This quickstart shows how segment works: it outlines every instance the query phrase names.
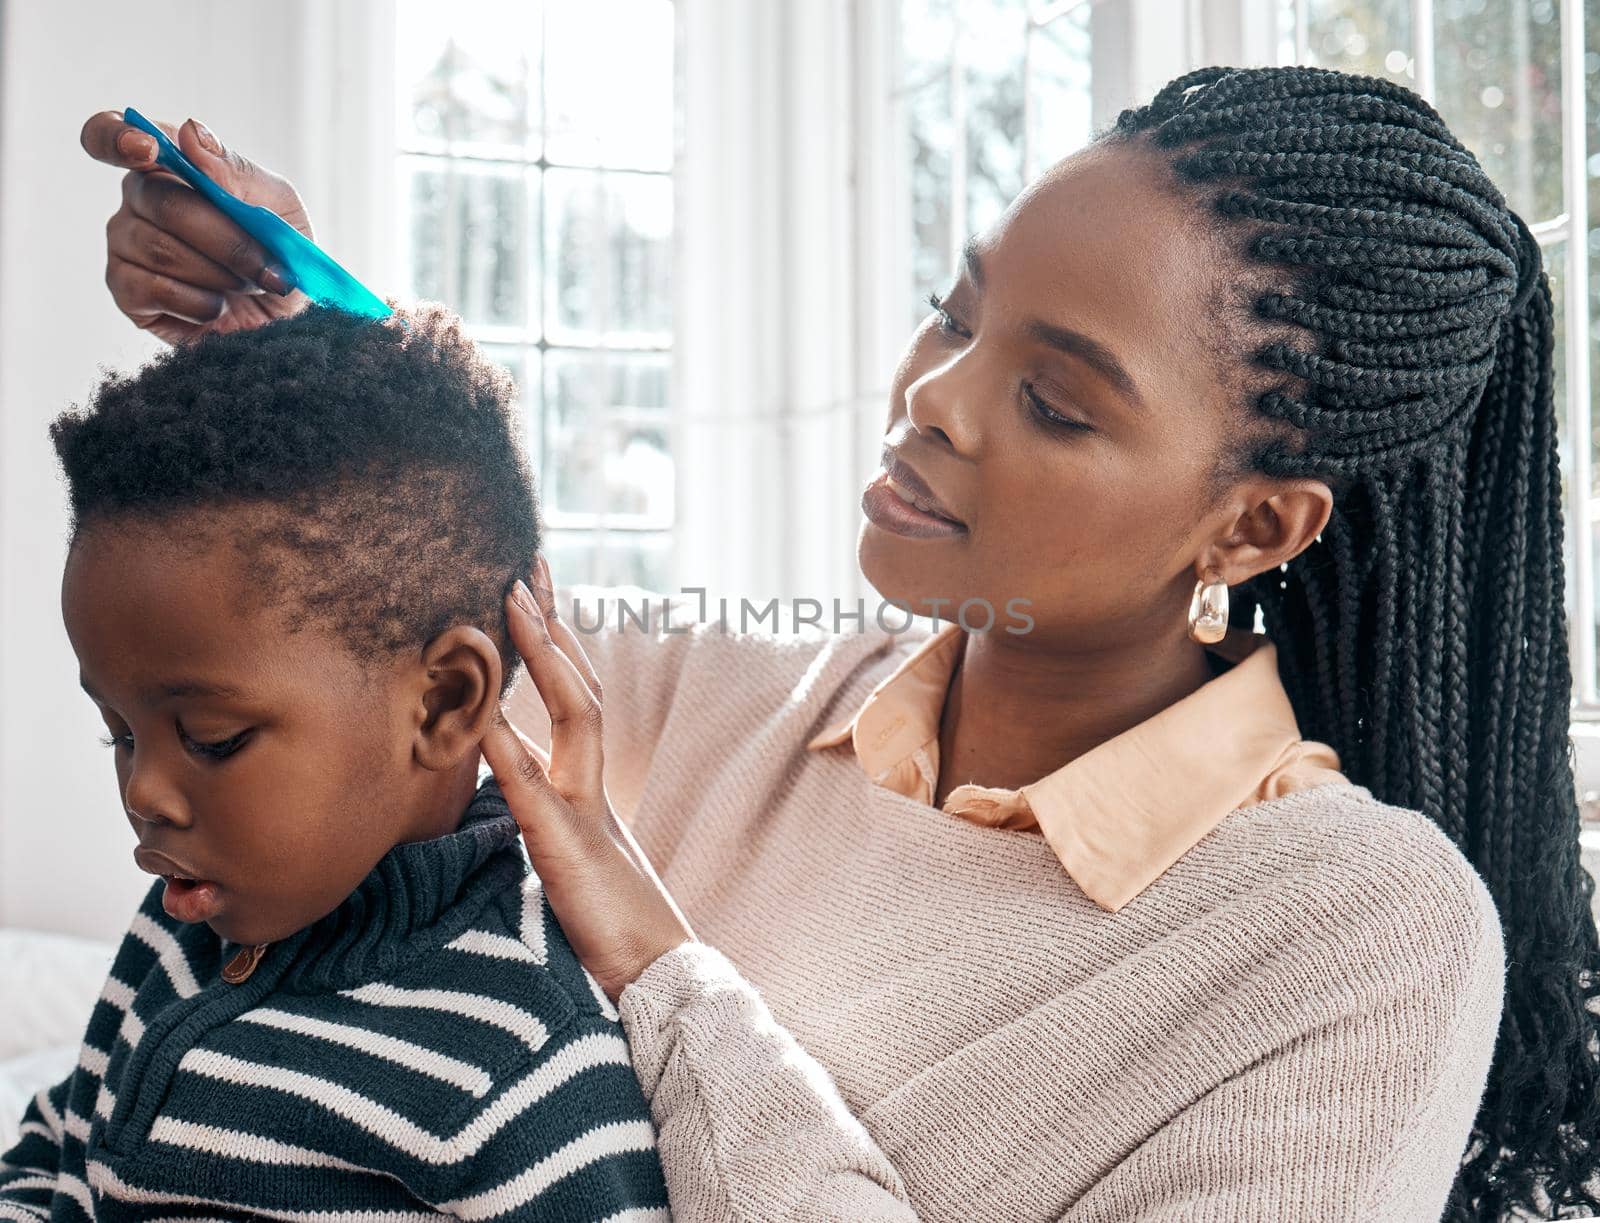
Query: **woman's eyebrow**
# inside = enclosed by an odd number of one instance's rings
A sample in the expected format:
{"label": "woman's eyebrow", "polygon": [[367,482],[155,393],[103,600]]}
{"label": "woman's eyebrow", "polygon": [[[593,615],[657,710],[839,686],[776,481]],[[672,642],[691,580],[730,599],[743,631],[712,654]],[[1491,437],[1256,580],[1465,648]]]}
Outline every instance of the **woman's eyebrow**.
{"label": "woman's eyebrow", "polygon": [[963,249],[962,261],[968,276],[975,287],[981,290],[984,283],[984,276],[980,258],[977,252],[978,236],[973,234],[965,243]]}
{"label": "woman's eyebrow", "polygon": [[[1097,372],[1118,391],[1131,406],[1143,410],[1146,405],[1132,377],[1114,353],[1098,341],[1072,329],[1034,319],[1025,329],[1033,338],[1057,350],[1078,358]],[[976,289],[982,290],[984,282],[982,263],[978,251],[978,238],[975,234],[964,244],[962,258],[964,270]]]}
{"label": "woman's eyebrow", "polygon": [[1136,385],[1126,369],[1113,353],[1101,343],[1077,331],[1036,320],[1027,323],[1026,330],[1032,337],[1053,348],[1078,358],[1097,372],[1108,382],[1134,407],[1143,410],[1146,405]]}

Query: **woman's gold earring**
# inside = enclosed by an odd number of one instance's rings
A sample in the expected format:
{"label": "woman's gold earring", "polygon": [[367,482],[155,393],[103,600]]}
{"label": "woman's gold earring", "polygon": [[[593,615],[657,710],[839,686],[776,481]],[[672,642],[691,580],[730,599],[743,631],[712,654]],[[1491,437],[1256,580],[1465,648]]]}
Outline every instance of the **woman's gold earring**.
{"label": "woman's gold earring", "polygon": [[[1208,644],[1219,642],[1225,637],[1228,625],[1228,585],[1217,576],[1211,581],[1197,580],[1188,614],[1189,635],[1198,642]],[[1207,568],[1207,575],[1217,575],[1215,568]]]}

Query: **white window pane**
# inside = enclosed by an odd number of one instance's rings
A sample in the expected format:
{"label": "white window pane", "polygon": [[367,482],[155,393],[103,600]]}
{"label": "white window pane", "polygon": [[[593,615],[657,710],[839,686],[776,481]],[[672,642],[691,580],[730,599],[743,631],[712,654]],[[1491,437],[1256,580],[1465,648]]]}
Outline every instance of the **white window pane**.
{"label": "white window pane", "polygon": [[[556,529],[547,533],[544,550],[555,580],[561,584],[636,585],[667,596],[677,589],[671,581],[671,538],[667,532],[607,532],[602,539],[587,531]],[[584,603],[579,605],[583,625],[593,627],[602,610],[597,604]],[[609,624],[615,630],[618,612],[614,603],[608,599],[603,610]],[[653,622],[660,620],[660,602],[651,604]],[[638,617],[645,613],[638,603],[628,605]],[[563,605],[559,610],[565,615],[572,609]],[[635,621],[627,620],[630,629]]]}
{"label": "white window pane", "polygon": [[1566,242],[1549,243],[1542,250],[1543,263],[1549,278],[1554,305],[1554,369],[1553,394],[1561,474],[1564,533],[1565,599],[1570,630],[1574,635],[1580,630],[1576,602],[1576,587],[1573,579],[1575,550],[1574,522],[1567,498],[1570,494],[1573,457],[1568,438],[1568,419],[1565,370],[1566,338],[1566,313],[1562,300],[1565,282]]}
{"label": "white window pane", "polygon": [[[1543,250],[1544,265],[1549,278],[1554,304],[1554,395],[1561,463],[1564,529],[1564,560],[1567,577],[1565,596],[1566,609],[1573,636],[1585,631],[1596,633],[1600,628],[1600,612],[1591,607],[1587,630],[1576,606],[1576,584],[1573,576],[1575,547],[1574,517],[1569,505],[1573,465],[1572,452],[1568,437],[1569,404],[1565,368],[1568,343],[1572,341],[1568,326],[1564,298],[1566,279],[1566,241],[1549,243]],[[1592,481],[1600,475],[1600,415],[1592,412],[1590,442],[1591,464],[1591,503],[1586,509],[1593,521],[1595,500],[1600,491]],[[1600,573],[1600,528],[1592,534],[1593,550],[1591,561],[1594,573]],[[1590,325],[1591,368],[1600,356],[1600,347]],[[1593,319],[1597,304],[1595,279],[1591,275],[1589,311]],[[1591,248],[1596,244],[1591,236]]]}
{"label": "white window pane", "polygon": [[631,353],[608,350],[552,349],[548,351],[550,409],[554,421],[565,427],[575,427],[599,415],[655,420],[664,419],[667,411],[671,365],[670,356],[663,353]]}
{"label": "white window pane", "polygon": [[946,291],[952,271],[952,162],[953,126],[950,109],[950,82],[947,74],[935,77],[903,98],[908,128],[910,161],[912,272],[914,284],[913,317],[919,320],[928,310],[925,299],[929,293]]}
{"label": "white window pane", "polygon": [[404,164],[405,211],[403,232],[409,236],[411,296],[442,301],[473,325],[522,327],[528,325],[527,244],[531,236],[525,171],[518,166],[411,157]]}
{"label": "white window pane", "polygon": [[990,0],[961,6],[960,50],[965,81],[967,233],[979,233],[992,225],[1021,190],[1024,116],[1023,54],[1028,28],[1027,5],[1020,0]]}
{"label": "white window pane", "polygon": [[[1584,79],[1586,123],[1587,189],[1587,224],[1580,222],[1574,227],[1578,233],[1585,234],[1588,246],[1589,283],[1587,297],[1587,318],[1580,326],[1587,330],[1590,341],[1591,418],[1600,426],[1600,404],[1595,397],[1600,394],[1600,331],[1596,328],[1600,313],[1600,0],[1586,0],[1584,7],[1585,42]],[[1565,272],[1553,247],[1546,251],[1546,267],[1552,274],[1552,290],[1557,291],[1557,275]],[[1564,373],[1559,350],[1557,356],[1558,398],[1564,403]],[[1597,453],[1593,471],[1600,474],[1600,453]],[[1560,296],[1557,292],[1557,310],[1561,309]],[[1600,529],[1595,536],[1600,541]]]}
{"label": "white window pane", "polygon": [[1289,65],[1297,62],[1297,14],[1295,0],[1277,0],[1276,16],[1277,54],[1277,62],[1281,65]]}
{"label": "white window pane", "polygon": [[1555,0],[1436,0],[1435,14],[1437,107],[1455,134],[1474,153],[1512,206],[1530,222],[1556,217],[1562,210],[1560,35]]}
{"label": "white window pane", "polygon": [[1028,67],[1033,166],[1024,168],[1025,179],[1086,145],[1092,136],[1089,6],[1085,6],[1032,31]]}
{"label": "white window pane", "polygon": [[673,513],[673,474],[670,450],[670,421],[666,411],[671,362],[667,355],[549,350],[546,359],[546,420],[549,460],[546,466],[547,510],[558,515],[592,514],[656,525],[670,524]]}
{"label": "white window pane", "polygon": [[[1596,396],[1600,391],[1600,339],[1595,322],[1600,308],[1600,204],[1600,104],[1600,3],[1590,0],[1584,4],[1586,53],[1584,67],[1588,185],[1588,217],[1577,219],[1571,241],[1587,241],[1590,275],[1583,305],[1587,312],[1583,320],[1565,317],[1564,302],[1566,242],[1551,244],[1545,251],[1545,263],[1556,305],[1555,392],[1564,435],[1569,408],[1565,373],[1566,346],[1570,343],[1588,343],[1590,364],[1591,456],[1591,522],[1597,491],[1592,478],[1600,477],[1600,436],[1595,432],[1600,423],[1600,410],[1596,410]],[[1591,560],[1594,574],[1600,574],[1600,523],[1593,534],[1596,552]],[[1594,633],[1600,608],[1590,608],[1587,631]],[[1570,474],[1570,455],[1563,439],[1563,471]],[[1573,635],[1586,630],[1577,617],[1571,621]],[[1572,571],[1568,569],[1570,588]]]}
{"label": "white window pane", "polygon": [[[672,167],[676,121],[675,8],[671,0],[610,0],[584,5],[533,0],[464,0],[450,5],[398,0],[396,57],[402,258],[411,296],[440,300],[459,312],[487,356],[513,373],[547,526],[552,562],[561,579],[666,587],[673,509],[669,395],[671,328]],[[540,341],[566,345],[547,356]],[[561,168],[563,162],[610,172]]]}
{"label": "white window pane", "polygon": [[396,25],[399,36],[398,85],[403,110],[401,142],[417,148],[470,144],[524,149],[538,126],[538,90],[530,87],[537,75],[540,35],[539,6],[522,0],[453,0],[449,5],[430,0],[403,0]]}
{"label": "white window pane", "polygon": [[480,342],[479,346],[485,355],[510,373],[517,385],[517,400],[527,449],[532,470],[539,472],[541,399],[539,382],[540,356],[538,350],[515,345]]}
{"label": "white window pane", "polygon": [[584,345],[601,342],[642,347],[664,346],[670,341],[672,197],[671,180],[667,176],[563,170],[545,172],[546,336],[551,343]]}
{"label": "white window pane", "polygon": [[1554,306],[1555,340],[1553,395],[1559,430],[1562,468],[1564,472],[1572,470],[1572,460],[1566,434],[1567,408],[1564,360],[1566,311],[1563,302],[1565,278],[1566,241],[1548,243],[1542,249],[1543,264],[1549,280]]}
{"label": "white window pane", "polygon": [[[518,402],[525,404],[529,402],[526,351],[519,346],[493,343],[485,343],[480,341],[477,346],[485,356],[502,367],[511,375],[517,386]],[[532,398],[537,404],[537,395]]]}
{"label": "white window pane", "polygon": [[671,0],[586,0],[582,3],[553,3],[546,7],[547,52],[544,83],[546,107],[545,156],[556,164],[666,170],[672,165],[674,130],[673,55],[675,13]]}
{"label": "white window pane", "polygon": [[952,0],[901,0],[899,29],[901,77],[897,88],[908,90],[915,89],[942,75],[948,75],[956,37],[956,24]]}
{"label": "white window pane", "polygon": [[1308,47],[1305,63],[1374,76],[1385,76],[1414,87],[1415,83],[1409,0],[1307,0]]}
{"label": "white window pane", "polygon": [[894,91],[896,121],[905,135],[910,224],[911,317],[918,322],[927,313],[926,296],[948,289],[958,248],[968,237],[992,227],[1034,173],[1086,144],[1092,135],[1091,118],[1088,5],[1035,28],[1026,0],[972,0],[957,5],[945,0],[899,0],[900,78]]}

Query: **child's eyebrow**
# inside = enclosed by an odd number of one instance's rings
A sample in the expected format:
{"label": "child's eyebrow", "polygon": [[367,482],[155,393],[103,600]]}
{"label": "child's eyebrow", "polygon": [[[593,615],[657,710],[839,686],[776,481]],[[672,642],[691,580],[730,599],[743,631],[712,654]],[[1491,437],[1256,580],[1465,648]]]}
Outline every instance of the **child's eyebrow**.
{"label": "child's eyebrow", "polygon": [[[151,695],[159,699],[174,699],[188,697],[212,697],[226,699],[238,698],[243,695],[240,690],[221,683],[187,679],[157,686],[151,690]],[[97,702],[102,702],[102,698],[84,677],[80,676],[80,686],[87,695]]]}

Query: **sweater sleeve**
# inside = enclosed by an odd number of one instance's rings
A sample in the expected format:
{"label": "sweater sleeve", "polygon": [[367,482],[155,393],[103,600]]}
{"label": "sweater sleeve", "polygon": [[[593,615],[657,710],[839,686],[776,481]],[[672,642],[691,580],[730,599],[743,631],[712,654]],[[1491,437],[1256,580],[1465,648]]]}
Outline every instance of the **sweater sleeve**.
{"label": "sweater sleeve", "polygon": [[[901,1178],[845,1104],[830,1076],[772,1017],[762,998],[721,953],[702,943],[689,943],[660,957],[624,991],[618,1007],[632,1052],[633,1068],[649,1102],[674,1220],[772,1221],[798,1219],[915,1220]],[[575,586],[556,589],[557,609],[576,633],[604,689],[606,786],[620,817],[630,822],[688,658],[705,635],[722,631],[717,618],[702,615],[696,593],[665,596],[636,589]],[[508,717],[540,746],[549,746],[550,723],[536,692],[524,680],[508,699]]]}
{"label": "sweater sleeve", "polygon": [[17,1142],[0,1157],[0,1219],[30,1219],[48,1217],[60,1169],[64,1116],[73,1076],[69,1075],[53,1086],[36,1094],[24,1112]]}
{"label": "sweater sleeve", "polygon": [[656,959],[621,995],[619,1008],[638,1077],[653,1112],[674,1220],[684,1223],[811,1220],[916,1220],[902,1178],[841,1097],[830,1075],[773,1017],[758,992],[721,952],[701,942],[688,942]]}
{"label": "sweater sleeve", "polygon": [[[1503,936],[1486,891],[1475,941],[1456,938],[1448,976],[1426,986],[1401,973],[1363,989],[1368,1001],[1278,1044],[1271,1052],[1202,1096],[1121,1161],[1062,1217],[1071,1223],[1237,1223],[1313,1219],[1320,1223],[1439,1220],[1445,1208],[1486,1082],[1501,1016],[1504,983]],[[1417,931],[1418,945],[1449,946],[1434,941],[1437,932]]]}

